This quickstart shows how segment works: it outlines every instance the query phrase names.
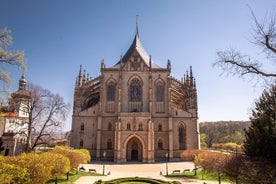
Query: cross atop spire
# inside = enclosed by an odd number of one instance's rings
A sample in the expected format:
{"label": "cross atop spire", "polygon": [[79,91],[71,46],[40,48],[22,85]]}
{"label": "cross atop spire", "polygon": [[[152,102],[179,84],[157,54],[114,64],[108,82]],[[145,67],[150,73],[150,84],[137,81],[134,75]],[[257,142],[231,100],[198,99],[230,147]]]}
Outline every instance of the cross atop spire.
{"label": "cross atop spire", "polygon": [[140,37],[139,36],[138,27],[138,17],[140,16],[136,15],[136,36]]}

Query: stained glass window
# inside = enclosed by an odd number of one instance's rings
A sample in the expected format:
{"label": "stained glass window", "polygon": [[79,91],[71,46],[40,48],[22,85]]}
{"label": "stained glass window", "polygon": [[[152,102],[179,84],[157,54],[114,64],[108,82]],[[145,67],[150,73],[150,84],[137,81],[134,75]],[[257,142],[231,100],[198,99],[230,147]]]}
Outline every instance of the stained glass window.
{"label": "stained glass window", "polygon": [[114,82],[110,82],[107,87],[107,101],[115,101],[115,86]]}
{"label": "stained glass window", "polygon": [[179,149],[182,150],[186,149],[186,144],[185,146],[186,142],[186,128],[182,125],[180,125],[179,130]]}
{"label": "stained glass window", "polygon": [[158,82],[156,86],[156,101],[159,102],[163,102],[164,100],[164,86],[162,82]]}
{"label": "stained glass window", "polygon": [[142,99],[142,90],[141,83],[138,79],[134,79],[131,81],[130,88],[130,101],[141,101]]}

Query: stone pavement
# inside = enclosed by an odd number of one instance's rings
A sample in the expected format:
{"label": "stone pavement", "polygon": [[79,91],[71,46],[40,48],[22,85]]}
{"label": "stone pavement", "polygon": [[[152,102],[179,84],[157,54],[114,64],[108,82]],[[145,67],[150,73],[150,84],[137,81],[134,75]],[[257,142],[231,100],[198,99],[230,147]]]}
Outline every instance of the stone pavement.
{"label": "stone pavement", "polygon": [[[96,181],[101,179],[101,180],[105,181],[117,178],[128,177],[136,177],[134,176],[142,177],[160,179],[166,181],[179,181],[182,183],[201,184],[205,183],[210,184],[217,184],[219,181],[212,181],[196,180],[185,178],[167,178],[159,174],[161,171],[165,176],[166,172],[166,163],[143,164],[139,163],[116,164],[109,162],[105,162],[105,174],[110,173],[109,175],[105,176],[83,176],[73,183],[76,184],[92,184]],[[173,170],[181,170],[181,173],[185,169],[190,169],[191,171],[194,167],[194,164],[191,162],[168,162],[168,173],[172,173]],[[88,172],[88,169],[95,169],[99,173],[103,173],[103,164],[99,162],[88,164],[81,164]],[[225,184],[227,183],[222,183]]]}

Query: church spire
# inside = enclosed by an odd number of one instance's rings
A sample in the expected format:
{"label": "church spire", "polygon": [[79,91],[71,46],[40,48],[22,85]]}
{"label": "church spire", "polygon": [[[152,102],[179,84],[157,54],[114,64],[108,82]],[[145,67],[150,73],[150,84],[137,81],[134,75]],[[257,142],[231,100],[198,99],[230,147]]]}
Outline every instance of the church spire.
{"label": "church spire", "polygon": [[138,15],[136,15],[136,36],[139,37],[138,23]]}

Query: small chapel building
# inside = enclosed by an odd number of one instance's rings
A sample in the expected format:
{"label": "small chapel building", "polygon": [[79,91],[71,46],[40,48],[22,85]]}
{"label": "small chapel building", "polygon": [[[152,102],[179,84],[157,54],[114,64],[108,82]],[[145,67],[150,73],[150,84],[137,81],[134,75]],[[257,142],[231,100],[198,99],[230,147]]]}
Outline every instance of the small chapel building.
{"label": "small chapel building", "polygon": [[91,154],[91,158],[98,160],[102,159],[114,161],[116,163],[122,163],[132,161],[147,163],[152,163],[167,159],[173,161],[179,160],[182,152],[189,149],[199,149],[199,136],[196,81],[195,81],[191,66],[189,72],[185,73],[183,79],[179,80],[171,76],[171,64],[168,59],[166,69],[157,65],[143,47],[138,34],[138,27],[136,27],[136,33],[133,41],[126,53],[114,66],[106,67],[104,61],[101,62],[101,74],[95,78],[89,78],[89,75],[80,67],[75,86],[73,111],[72,120],[72,128],[70,138],[70,145],[74,148],[84,148],[89,150]]}

